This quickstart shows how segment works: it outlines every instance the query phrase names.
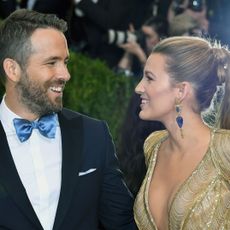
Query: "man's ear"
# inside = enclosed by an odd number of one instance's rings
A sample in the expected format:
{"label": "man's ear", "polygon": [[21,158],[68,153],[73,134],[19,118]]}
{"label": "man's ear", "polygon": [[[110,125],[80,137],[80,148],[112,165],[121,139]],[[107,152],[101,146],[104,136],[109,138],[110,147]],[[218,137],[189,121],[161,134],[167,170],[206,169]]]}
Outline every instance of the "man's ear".
{"label": "man's ear", "polygon": [[10,80],[14,82],[18,82],[20,78],[21,73],[21,69],[18,63],[14,60],[10,58],[6,58],[3,62],[3,67],[9,81]]}

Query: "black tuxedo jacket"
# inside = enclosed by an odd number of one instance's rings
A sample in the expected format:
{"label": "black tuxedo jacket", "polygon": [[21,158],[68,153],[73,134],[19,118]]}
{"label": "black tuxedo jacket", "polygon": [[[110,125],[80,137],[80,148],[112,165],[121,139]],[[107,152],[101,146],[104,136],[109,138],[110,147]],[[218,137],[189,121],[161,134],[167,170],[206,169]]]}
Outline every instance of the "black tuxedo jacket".
{"label": "black tuxedo jacket", "polygon": [[16,0],[0,0],[0,18],[5,19],[10,14],[14,11],[16,10],[16,6],[17,6]]}
{"label": "black tuxedo jacket", "polygon": [[[107,127],[105,123],[71,111],[63,108],[63,111],[58,114],[62,138],[62,179],[60,196],[53,229],[56,230],[97,230],[99,221],[104,225],[105,229],[123,230],[136,229],[132,213],[133,199],[128,191],[121,178],[121,173],[118,168],[117,159],[114,153],[114,147]],[[15,230],[41,230],[43,229],[36,215],[28,198],[24,187],[20,179],[13,161],[4,130],[0,122],[0,229]]]}
{"label": "black tuxedo jacket", "polygon": [[[55,14],[59,17],[64,18],[62,19],[67,19],[67,15],[69,10],[70,10],[72,0],[36,0],[33,7],[33,10],[43,13],[50,13]],[[27,6],[28,0],[21,0],[20,3],[20,7],[23,8],[27,8]]]}

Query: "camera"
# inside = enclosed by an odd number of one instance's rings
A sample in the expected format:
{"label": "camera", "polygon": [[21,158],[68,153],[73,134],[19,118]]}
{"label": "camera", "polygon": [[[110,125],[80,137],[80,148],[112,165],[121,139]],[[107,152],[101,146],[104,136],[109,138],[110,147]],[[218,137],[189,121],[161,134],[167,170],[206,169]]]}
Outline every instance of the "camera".
{"label": "camera", "polygon": [[203,9],[203,0],[189,0],[188,8],[196,12],[201,12]]}
{"label": "camera", "polygon": [[[188,3],[188,7],[186,8],[190,9],[195,12],[201,12],[203,9],[204,0],[189,0]],[[184,4],[184,0],[173,0],[173,4],[172,6],[174,11],[176,15],[183,13],[183,12],[185,9]]]}
{"label": "camera", "polygon": [[173,0],[172,4],[172,8],[175,13],[175,15],[177,15],[183,13],[184,9],[183,4],[184,0]]}
{"label": "camera", "polygon": [[132,33],[128,31],[113,30],[111,29],[109,30],[108,31],[107,36],[107,40],[109,44],[113,44],[117,45],[129,42],[136,41],[137,38],[136,37],[135,33]]}
{"label": "camera", "polygon": [[145,50],[146,48],[146,37],[147,37],[145,33],[140,29],[139,31],[138,29],[135,33],[136,38],[136,42],[141,46],[141,48]]}
{"label": "camera", "polygon": [[107,37],[107,41],[109,44],[113,44],[117,45],[122,44],[129,42],[136,42],[140,44],[140,45],[144,45],[145,43],[145,34],[140,30],[133,32],[126,31],[122,31],[114,30],[110,29],[108,32]]}

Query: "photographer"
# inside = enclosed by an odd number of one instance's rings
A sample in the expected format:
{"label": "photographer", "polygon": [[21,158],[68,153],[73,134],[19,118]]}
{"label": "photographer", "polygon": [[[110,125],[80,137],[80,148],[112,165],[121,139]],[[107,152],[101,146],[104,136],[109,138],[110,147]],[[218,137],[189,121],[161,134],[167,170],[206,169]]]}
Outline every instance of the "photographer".
{"label": "photographer", "polygon": [[195,19],[198,23],[203,32],[207,34],[208,32],[209,26],[209,22],[207,19],[207,10],[206,1],[204,0],[173,0],[169,8],[167,19],[168,17],[168,22],[171,23],[175,16],[183,13],[184,15],[188,15],[188,17],[191,17]]}
{"label": "photographer", "polygon": [[118,45],[125,50],[125,53],[118,64],[116,71],[118,72],[122,72],[128,76],[134,75],[136,77],[140,77],[142,73],[144,64],[145,64],[147,57],[151,52],[153,47],[163,38],[168,36],[168,25],[167,21],[163,18],[159,17],[150,17],[142,26],[140,30],[135,32],[133,27],[131,26],[130,30],[136,37],[136,39],[126,43]]}
{"label": "photographer", "polygon": [[87,54],[93,58],[98,58],[103,60],[111,67],[115,67],[122,56],[124,51],[116,45],[125,41],[127,36],[132,35],[127,32],[129,29],[129,24],[132,23],[138,28],[143,22],[146,16],[145,12],[149,9],[149,5],[153,1],[147,0],[142,1],[138,0],[75,0],[75,5],[71,23],[71,31],[72,45],[76,50]]}

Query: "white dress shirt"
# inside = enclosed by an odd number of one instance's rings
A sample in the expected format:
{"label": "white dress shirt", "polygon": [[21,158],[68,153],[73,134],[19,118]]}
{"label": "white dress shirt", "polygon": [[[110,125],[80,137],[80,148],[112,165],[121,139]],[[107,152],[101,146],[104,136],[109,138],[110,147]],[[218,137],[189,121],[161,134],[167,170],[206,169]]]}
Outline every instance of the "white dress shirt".
{"label": "white dress shirt", "polygon": [[[84,16],[84,12],[80,9],[77,7],[77,4],[81,2],[83,0],[74,0],[75,6],[76,4],[75,10],[75,14],[79,17],[83,17]],[[93,3],[97,4],[98,2],[98,0],[91,0]]]}
{"label": "white dress shirt", "polygon": [[32,10],[36,2],[36,0],[28,0],[27,5],[27,9],[28,9]]}
{"label": "white dress shirt", "polygon": [[5,103],[4,97],[0,106],[0,119],[2,123],[16,168],[20,178],[26,190],[28,197],[39,220],[44,229],[45,230],[51,230],[53,227],[57,207],[59,198],[61,183],[62,148],[61,143],[61,136],[59,124],[57,118],[57,125],[56,134],[54,139],[49,139],[41,135],[37,129],[33,130],[32,134],[28,140],[24,142],[20,142],[17,136],[13,123],[13,118],[20,118],[9,109]]}

